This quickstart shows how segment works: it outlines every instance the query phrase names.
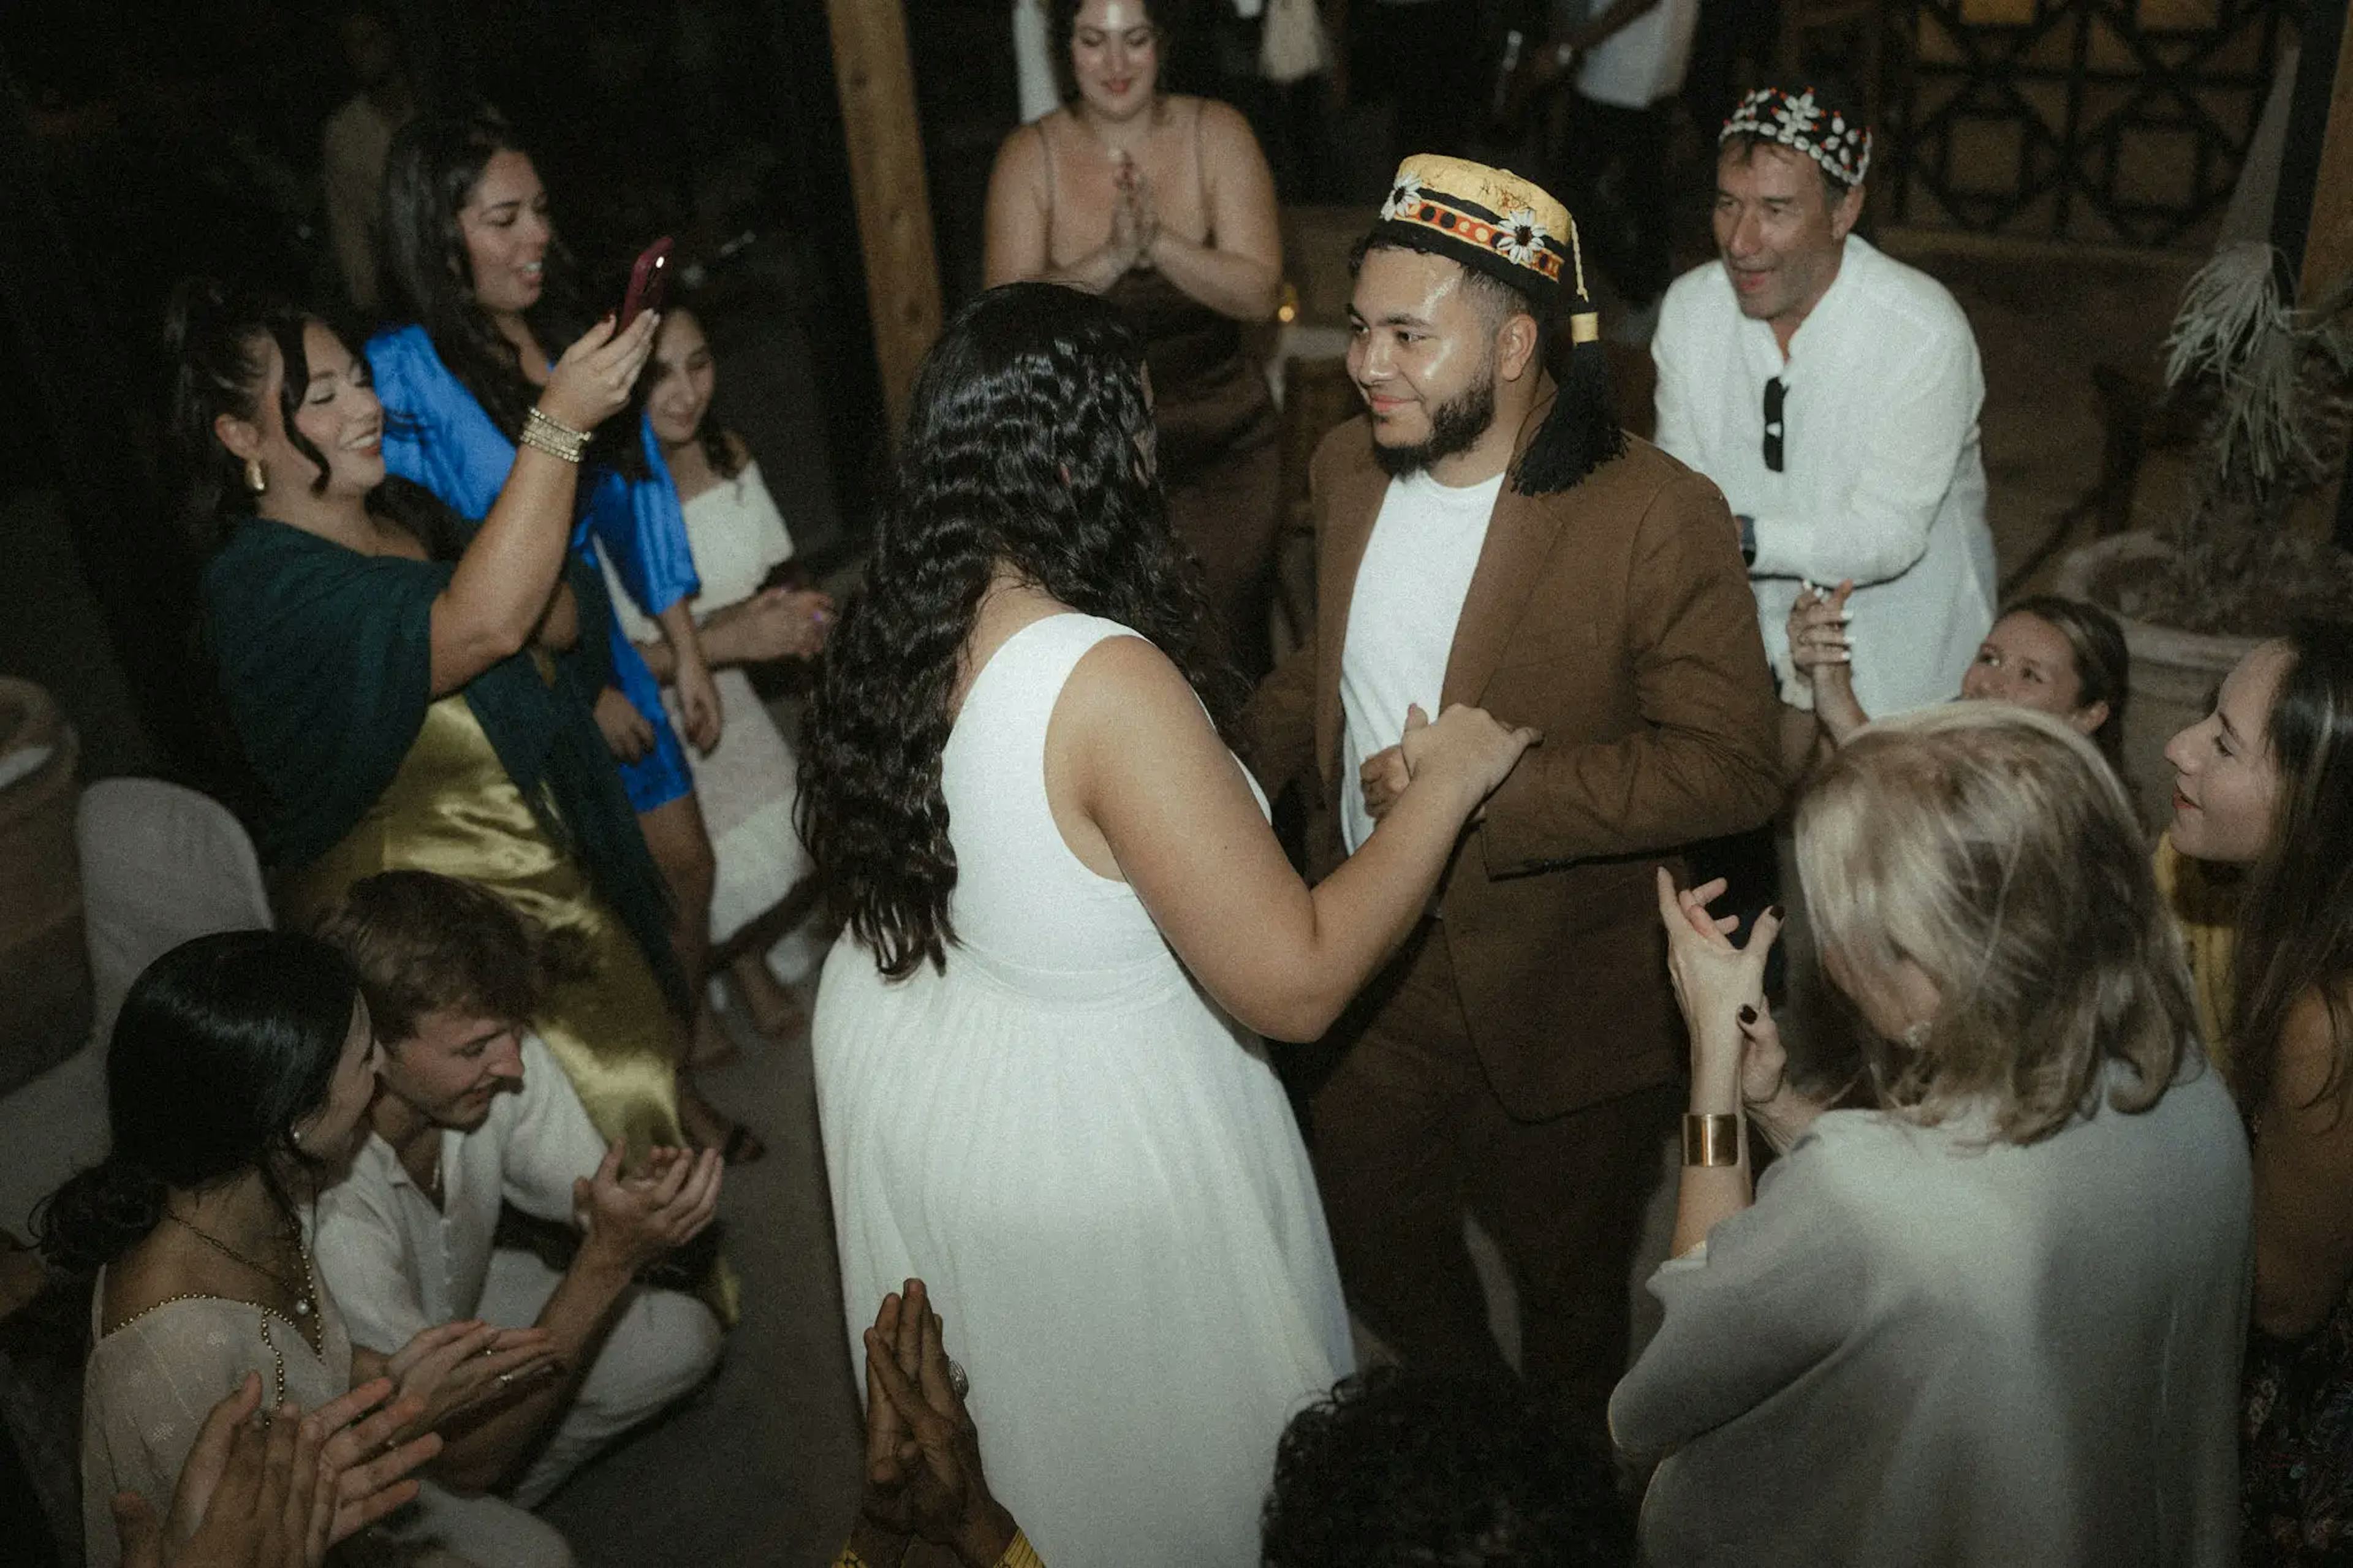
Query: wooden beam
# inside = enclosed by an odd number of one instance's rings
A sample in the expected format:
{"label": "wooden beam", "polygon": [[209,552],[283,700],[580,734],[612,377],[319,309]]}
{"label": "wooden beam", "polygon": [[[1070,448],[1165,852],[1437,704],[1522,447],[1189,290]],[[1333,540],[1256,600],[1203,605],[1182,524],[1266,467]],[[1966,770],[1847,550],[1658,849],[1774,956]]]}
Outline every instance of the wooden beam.
{"label": "wooden beam", "polygon": [[893,442],[902,428],[915,372],[940,329],[943,307],[902,0],[828,0],[835,71],[844,123],[878,363]]}
{"label": "wooden beam", "polygon": [[2353,8],[2343,0],[2319,0],[2306,10],[2301,57],[2279,176],[2272,238],[2283,254],[2300,300],[2309,305],[2353,265]]}

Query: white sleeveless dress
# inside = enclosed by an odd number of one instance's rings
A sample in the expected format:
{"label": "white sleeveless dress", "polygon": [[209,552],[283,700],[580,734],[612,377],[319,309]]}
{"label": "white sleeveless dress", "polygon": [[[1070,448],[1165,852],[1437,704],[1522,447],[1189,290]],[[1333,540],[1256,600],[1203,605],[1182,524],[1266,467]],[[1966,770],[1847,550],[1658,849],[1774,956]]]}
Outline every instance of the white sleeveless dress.
{"label": "white sleeveless dress", "polygon": [[1136,635],[1108,620],[1066,613],[1029,625],[1003,644],[973,682],[943,756],[943,786],[959,870],[945,973],[925,965],[902,983],[881,979],[871,951],[846,934],[828,957],[816,1009],[813,1048],[854,1367],[864,1366],[860,1334],[882,1297],[912,1275],[926,1279],[965,1368],[989,1484],[1055,1568],[1254,1568],[1259,1519],[1281,1431],[1294,1410],[1351,1369],[1350,1342],[1335,1266],[1304,1149],[1261,1042],[1229,1019],[1194,984],[1128,885],[1095,875],[1070,852],[1050,814],[1042,772],[1046,727],[1079,658],[1105,637]]}

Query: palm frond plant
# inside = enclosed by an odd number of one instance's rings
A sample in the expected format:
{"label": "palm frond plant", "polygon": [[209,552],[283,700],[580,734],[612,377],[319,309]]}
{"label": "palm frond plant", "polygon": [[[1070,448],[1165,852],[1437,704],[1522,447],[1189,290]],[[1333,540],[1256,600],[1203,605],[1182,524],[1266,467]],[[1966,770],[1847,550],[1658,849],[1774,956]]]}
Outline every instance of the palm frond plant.
{"label": "palm frond plant", "polygon": [[2275,254],[2268,245],[2253,242],[2223,247],[2189,283],[2167,345],[2166,381],[2177,391],[2202,382],[2214,398],[2183,505],[2149,529],[2166,549],[2119,565],[2104,584],[2115,608],[2128,616],[2187,631],[2257,637],[2274,635],[2299,615],[2353,616],[2353,557],[2336,547],[2314,504],[2343,469],[2348,423],[2353,421],[2353,274],[2338,281],[2314,307],[2301,308],[2284,297]]}

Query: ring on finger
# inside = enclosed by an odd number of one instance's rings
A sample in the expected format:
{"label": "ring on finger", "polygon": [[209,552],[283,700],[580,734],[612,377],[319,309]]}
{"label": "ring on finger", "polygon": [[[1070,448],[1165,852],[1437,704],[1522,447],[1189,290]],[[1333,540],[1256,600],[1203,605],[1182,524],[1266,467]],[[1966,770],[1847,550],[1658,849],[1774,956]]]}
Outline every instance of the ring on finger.
{"label": "ring on finger", "polygon": [[966,1396],[971,1384],[968,1375],[959,1362],[951,1357],[946,1363],[950,1385],[956,1397],[961,1400]]}

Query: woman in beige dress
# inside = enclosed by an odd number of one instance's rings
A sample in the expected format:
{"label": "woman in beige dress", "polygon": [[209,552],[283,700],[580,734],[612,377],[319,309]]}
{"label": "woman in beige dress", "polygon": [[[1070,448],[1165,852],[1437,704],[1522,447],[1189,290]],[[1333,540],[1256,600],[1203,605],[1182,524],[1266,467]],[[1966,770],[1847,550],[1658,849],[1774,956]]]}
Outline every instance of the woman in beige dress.
{"label": "woman in beige dress", "polygon": [[1261,364],[1245,347],[1242,330],[1275,316],[1282,279],[1281,241],[1272,174],[1245,118],[1227,104],[1159,90],[1168,0],[1057,0],[1055,46],[1068,51],[1071,101],[1005,139],[992,174],[987,203],[986,283],[1045,280],[1098,294],[1120,309],[1144,338],[1155,401],[1158,466],[1174,529],[1200,561],[1237,662],[1252,677],[1267,668],[1270,574],[1280,473],[1274,406]]}
{"label": "woman in beige dress", "polygon": [[[243,931],[197,938],[158,958],[130,989],[111,1037],[108,1074],[110,1153],[52,1195],[40,1220],[42,1247],[57,1266],[95,1275],[82,1423],[85,1552],[90,1568],[113,1568],[122,1558],[111,1511],[118,1492],[133,1492],[159,1516],[171,1507],[175,1481],[213,1405],[259,1373],[268,1412],[330,1406],[358,1385],[390,1380],[360,1397],[395,1395],[387,1421],[353,1428],[348,1442],[371,1447],[405,1442],[459,1418],[475,1420],[552,1363],[546,1332],[459,1321],[427,1330],[390,1358],[354,1349],[310,1258],[308,1216],[316,1190],[340,1173],[365,1135],[377,1051],[355,972],[333,948],[295,933]],[[537,1568],[573,1561],[560,1534],[498,1498],[460,1498],[426,1480],[416,1500],[379,1527],[401,1539],[440,1542],[443,1561]],[[333,1532],[346,1536],[367,1524],[370,1499],[400,1475],[363,1465],[343,1477]],[[410,1465],[438,1449],[430,1443],[404,1456]]]}

